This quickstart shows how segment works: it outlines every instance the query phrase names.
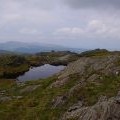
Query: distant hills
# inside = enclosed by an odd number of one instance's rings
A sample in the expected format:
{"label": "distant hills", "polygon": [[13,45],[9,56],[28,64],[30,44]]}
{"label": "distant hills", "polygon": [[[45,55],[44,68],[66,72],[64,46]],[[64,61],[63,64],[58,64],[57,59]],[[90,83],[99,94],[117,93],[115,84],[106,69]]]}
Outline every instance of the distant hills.
{"label": "distant hills", "polygon": [[13,52],[4,50],[0,50],[0,55],[9,54],[9,55],[12,54],[16,54]]}
{"label": "distant hills", "polygon": [[37,43],[33,43],[19,42],[9,41],[11,42],[0,43],[0,54],[3,53],[8,53],[8,51],[12,52],[21,53],[31,53],[44,52],[48,52],[53,50],[56,51],[65,51],[80,52],[85,51],[85,49],[81,49],[73,48],[66,47],[55,45],[49,44]]}

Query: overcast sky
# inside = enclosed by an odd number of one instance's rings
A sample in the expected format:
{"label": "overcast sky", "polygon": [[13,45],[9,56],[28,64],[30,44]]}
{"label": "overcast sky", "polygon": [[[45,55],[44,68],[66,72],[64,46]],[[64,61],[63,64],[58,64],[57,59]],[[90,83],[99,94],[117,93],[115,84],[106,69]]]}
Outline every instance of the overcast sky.
{"label": "overcast sky", "polygon": [[120,0],[0,0],[0,42],[13,41],[34,42],[38,42],[56,44],[73,47],[88,48],[102,48],[119,49],[120,51]]}

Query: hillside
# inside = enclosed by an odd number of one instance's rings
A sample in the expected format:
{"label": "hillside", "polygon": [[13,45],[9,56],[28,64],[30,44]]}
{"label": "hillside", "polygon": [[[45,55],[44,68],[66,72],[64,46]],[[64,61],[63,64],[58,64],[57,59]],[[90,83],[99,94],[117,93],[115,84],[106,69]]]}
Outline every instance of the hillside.
{"label": "hillside", "polygon": [[4,50],[0,50],[0,55],[5,55],[3,54],[9,55],[14,54],[16,53]]}
{"label": "hillside", "polygon": [[67,51],[67,50],[75,52],[81,52],[86,50],[84,49],[80,49],[72,48],[61,46],[49,44],[39,43],[34,43],[20,42],[8,41],[10,42],[0,43],[0,50],[11,51],[11,52],[22,53],[28,53],[32,54],[40,52],[49,52],[53,50],[58,51]]}
{"label": "hillside", "polygon": [[[67,67],[61,72],[50,78],[22,83],[11,80],[0,79],[0,118],[3,120],[9,120],[7,119],[14,120],[120,120],[120,62],[120,56],[119,52],[111,52],[104,50],[96,50],[94,51],[80,54],[78,58],[72,62],[68,63]],[[64,57],[59,55],[59,59],[66,58],[64,53]],[[52,57],[54,54],[49,53]]]}

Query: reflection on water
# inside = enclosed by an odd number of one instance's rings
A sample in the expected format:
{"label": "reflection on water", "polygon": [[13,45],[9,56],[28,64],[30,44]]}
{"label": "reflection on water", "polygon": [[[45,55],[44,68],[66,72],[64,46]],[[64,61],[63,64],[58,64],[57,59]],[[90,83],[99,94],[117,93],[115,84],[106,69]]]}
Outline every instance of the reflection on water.
{"label": "reflection on water", "polygon": [[42,78],[46,78],[51,76],[59,72],[65,68],[65,66],[60,66],[62,65],[58,66],[55,66],[47,64],[45,64],[45,65],[37,67],[30,68],[28,72],[27,71],[24,75],[20,75],[17,79],[20,81],[24,81],[35,80]]}

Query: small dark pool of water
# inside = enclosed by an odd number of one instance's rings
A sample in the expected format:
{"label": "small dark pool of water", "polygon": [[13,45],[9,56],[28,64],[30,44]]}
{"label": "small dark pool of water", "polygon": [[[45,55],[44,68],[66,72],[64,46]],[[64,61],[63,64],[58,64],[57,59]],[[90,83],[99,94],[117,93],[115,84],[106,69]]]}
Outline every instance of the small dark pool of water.
{"label": "small dark pool of water", "polygon": [[65,68],[66,67],[61,65],[59,66],[54,66],[49,64],[45,64],[45,65],[37,67],[30,68],[29,71],[25,72],[25,74],[21,75],[18,77],[17,78],[18,81],[27,81],[40,79],[49,77],[59,72]]}

